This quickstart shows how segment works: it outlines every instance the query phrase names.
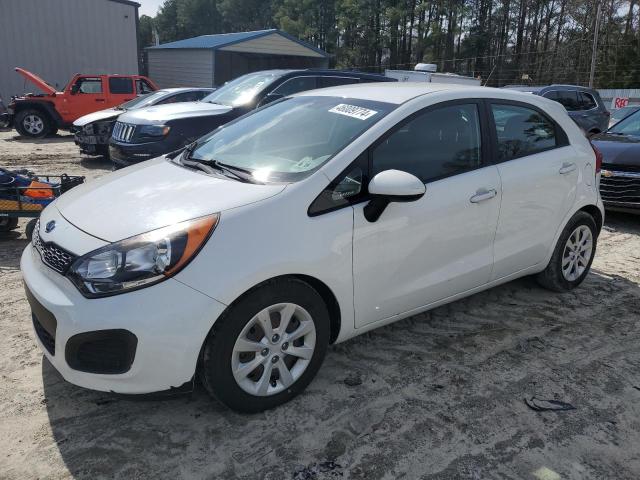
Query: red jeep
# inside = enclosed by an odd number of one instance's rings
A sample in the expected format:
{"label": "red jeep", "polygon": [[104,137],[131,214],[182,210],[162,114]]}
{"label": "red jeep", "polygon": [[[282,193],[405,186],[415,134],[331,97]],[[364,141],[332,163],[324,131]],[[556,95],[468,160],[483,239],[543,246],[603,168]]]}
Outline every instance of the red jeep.
{"label": "red jeep", "polygon": [[138,95],[157,90],[157,86],[148,78],[137,75],[94,75],[76,74],[70,81],[62,92],[57,92],[55,88],[36,75],[16,66],[15,71],[37,86],[44,94],[27,94],[13,98],[8,107],[8,113],[17,131],[23,136],[37,138],[56,133],[59,128],[64,129],[70,127],[75,120],[87,114],[115,106],[132,99]]}

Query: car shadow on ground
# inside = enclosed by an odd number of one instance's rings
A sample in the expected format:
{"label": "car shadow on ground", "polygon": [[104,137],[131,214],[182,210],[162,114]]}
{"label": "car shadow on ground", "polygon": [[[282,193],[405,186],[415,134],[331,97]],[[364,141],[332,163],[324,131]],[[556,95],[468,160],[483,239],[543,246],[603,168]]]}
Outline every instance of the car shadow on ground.
{"label": "car shadow on ground", "polygon": [[73,142],[73,135],[65,132],[60,134],[60,133],[42,138],[38,138],[22,137],[21,135],[17,134],[10,138],[8,138],[4,141],[23,143],[26,144],[43,145],[59,143],[64,143]]}
{"label": "car shadow on ground", "polygon": [[102,156],[82,156],[80,162],[83,167],[90,170],[115,171],[115,166],[108,157]]}
{"label": "car shadow on ground", "polygon": [[[582,286],[573,292],[558,294],[541,289],[532,278],[520,279],[368,333],[329,349],[324,365],[308,389],[292,401],[271,411],[250,415],[236,413],[213,401],[197,383],[194,392],[172,398],[124,396],[91,391],[68,384],[45,358],[42,367],[45,402],[54,439],[69,472],[76,478],[269,478],[320,479],[340,477],[369,479],[393,477],[417,469],[423,474],[438,471],[448,478],[460,478],[472,460],[480,473],[501,472],[527,479],[532,470],[520,471],[515,457],[525,455],[525,468],[556,455],[554,451],[603,421],[597,401],[582,392],[584,382],[595,382],[587,390],[607,384],[602,375],[582,371],[581,362],[574,359],[590,341],[602,337],[584,327],[586,321],[600,332],[623,328],[623,316],[602,315],[598,310],[623,299],[617,292],[638,297],[638,283],[592,270]],[[523,406],[522,397],[545,390],[564,391],[580,404],[581,414],[553,417],[554,429]],[[594,309],[593,318],[572,314],[578,307]],[[446,462],[438,467],[422,463],[427,457]],[[567,421],[561,437],[554,433]],[[472,449],[477,452],[471,459],[465,452]]]}

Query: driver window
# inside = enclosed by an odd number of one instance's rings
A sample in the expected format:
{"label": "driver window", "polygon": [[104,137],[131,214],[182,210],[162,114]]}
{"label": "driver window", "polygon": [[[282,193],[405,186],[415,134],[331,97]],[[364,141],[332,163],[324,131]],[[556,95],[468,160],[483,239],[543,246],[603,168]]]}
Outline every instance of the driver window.
{"label": "driver window", "polygon": [[316,87],[316,77],[306,76],[308,77],[298,77],[290,79],[286,81],[274,90],[270,95],[279,95],[286,96],[294,94],[300,92],[315,89]]}
{"label": "driver window", "polygon": [[80,78],[76,83],[77,88],[79,93],[90,94],[97,94],[102,93],[102,80],[99,78]]}
{"label": "driver window", "polygon": [[481,138],[478,109],[477,104],[457,104],[428,110],[424,113],[419,114],[398,129],[376,146],[372,153],[372,176],[385,170],[392,169],[404,171],[415,175],[425,183],[478,168],[480,164]]}

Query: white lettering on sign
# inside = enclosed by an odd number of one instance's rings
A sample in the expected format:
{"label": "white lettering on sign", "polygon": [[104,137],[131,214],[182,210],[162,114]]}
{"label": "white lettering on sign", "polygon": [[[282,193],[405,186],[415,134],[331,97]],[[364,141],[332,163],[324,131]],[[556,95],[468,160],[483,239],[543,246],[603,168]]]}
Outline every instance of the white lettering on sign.
{"label": "white lettering on sign", "polygon": [[377,113],[377,111],[372,110],[362,107],[346,104],[339,104],[329,110],[329,112],[335,113],[355,118],[362,120],[365,120],[371,117]]}

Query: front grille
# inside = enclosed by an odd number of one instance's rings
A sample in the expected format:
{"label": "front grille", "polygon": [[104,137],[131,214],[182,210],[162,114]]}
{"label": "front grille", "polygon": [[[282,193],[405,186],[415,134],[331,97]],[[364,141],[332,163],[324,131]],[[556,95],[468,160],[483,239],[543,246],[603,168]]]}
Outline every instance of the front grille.
{"label": "front grille", "polygon": [[600,183],[600,190],[603,201],[616,204],[637,204],[640,208],[640,167],[625,165],[608,165],[603,167]]}
{"label": "front grille", "polygon": [[39,339],[48,352],[52,355],[55,355],[55,337],[50,334],[42,325],[34,313],[32,313],[32,320],[35,331]]}
{"label": "front grille", "polygon": [[38,220],[35,226],[32,239],[33,246],[34,246],[40,255],[44,263],[51,268],[61,274],[65,274],[73,262],[77,257],[51,242],[43,242],[40,237],[39,231],[40,225],[40,221]]}
{"label": "front grille", "polygon": [[117,141],[124,142],[130,142],[135,132],[136,127],[137,126],[117,121],[115,124],[112,134],[112,138]]}

